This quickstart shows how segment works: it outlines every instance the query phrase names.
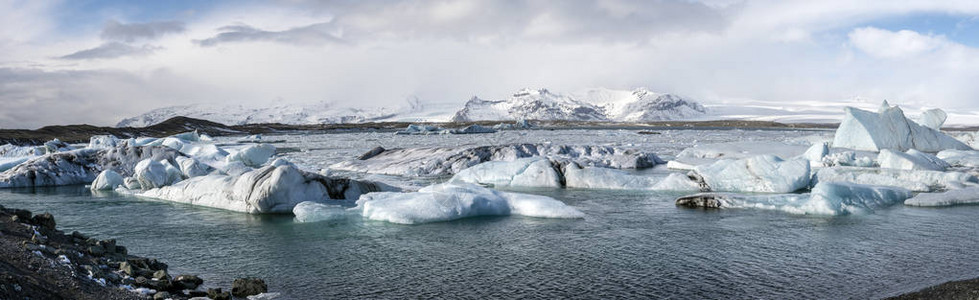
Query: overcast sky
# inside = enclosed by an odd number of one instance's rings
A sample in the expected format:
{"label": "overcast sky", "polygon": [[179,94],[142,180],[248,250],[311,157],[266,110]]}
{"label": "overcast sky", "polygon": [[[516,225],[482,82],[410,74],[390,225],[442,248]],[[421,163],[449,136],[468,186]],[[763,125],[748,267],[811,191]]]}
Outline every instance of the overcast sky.
{"label": "overcast sky", "polygon": [[979,109],[979,1],[655,1],[587,0],[539,1],[131,1],[0,1],[0,128],[32,128],[53,124],[113,125],[121,119],[158,107],[197,103],[227,103],[251,106],[324,101],[351,107],[402,105],[412,95],[429,103],[462,102],[475,95],[489,99],[503,98],[524,86],[568,93],[592,87],[627,89],[642,87],[685,95],[709,104],[756,100],[792,102],[802,100],[888,99],[892,103],[936,105],[949,109]]}

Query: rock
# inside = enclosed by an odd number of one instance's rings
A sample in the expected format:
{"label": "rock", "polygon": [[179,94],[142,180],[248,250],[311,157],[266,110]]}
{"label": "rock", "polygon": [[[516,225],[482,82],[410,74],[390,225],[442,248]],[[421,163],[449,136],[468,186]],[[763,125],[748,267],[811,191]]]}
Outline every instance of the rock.
{"label": "rock", "polygon": [[154,271],[152,279],[153,278],[159,280],[163,280],[168,278],[168,274],[167,273],[165,270],[159,270],[155,272]]}
{"label": "rock", "polygon": [[96,256],[101,256],[105,254],[105,250],[103,247],[96,245],[92,246],[89,246],[88,250],[89,254]]}
{"label": "rock", "polygon": [[357,157],[357,160],[366,160],[371,158],[385,151],[386,149],[382,147],[378,146],[361,155]]}
{"label": "rock", "polygon": [[166,280],[162,280],[148,279],[146,283],[145,284],[146,287],[160,291],[169,289],[171,286],[170,281]]}
{"label": "rock", "polygon": [[88,237],[81,233],[77,231],[73,231],[71,235],[74,239],[84,241],[88,239]]}
{"label": "rock", "polygon": [[718,195],[709,193],[703,193],[694,195],[684,196],[676,199],[676,205],[679,206],[688,207],[717,208],[721,208],[721,202],[717,200]]}
{"label": "rock", "polygon": [[222,292],[221,288],[211,288],[207,290],[207,294],[208,298],[216,300],[231,300],[231,294],[228,292]]}
{"label": "rock", "polygon": [[116,253],[123,255],[123,256],[128,255],[128,250],[126,247],[119,245],[117,245],[116,248]]}
{"label": "rock", "polygon": [[233,281],[232,288],[232,295],[236,297],[245,297],[259,294],[267,292],[268,290],[266,283],[262,279],[256,278],[238,278]]}
{"label": "rock", "polygon": [[195,289],[204,282],[202,279],[195,275],[180,275],[174,278],[172,282],[175,287],[181,287],[181,289]]}
{"label": "rock", "polygon": [[32,223],[39,226],[43,229],[50,231],[54,231],[56,227],[56,223],[54,217],[49,213],[45,213],[36,215],[31,218]]}
{"label": "rock", "polygon": [[135,283],[140,286],[146,286],[148,279],[147,278],[142,276],[139,276],[135,278]]}
{"label": "rock", "polygon": [[120,270],[126,274],[130,276],[136,276],[138,272],[139,268],[128,262],[122,262],[119,267]]}
{"label": "rock", "polygon": [[26,222],[30,220],[32,216],[32,212],[28,210],[18,209],[14,209],[13,214],[19,219],[12,219],[15,221],[22,222]]}
{"label": "rock", "polygon": [[40,250],[40,246],[36,245],[38,244],[30,243],[25,241],[23,244],[24,247],[29,251],[36,251]]}
{"label": "rock", "polygon": [[31,241],[37,244],[45,244],[48,242],[48,238],[42,235],[36,234],[35,233],[32,237]]}
{"label": "rock", "polygon": [[156,300],[162,300],[167,299],[171,297],[170,293],[169,293],[165,291],[162,291],[155,294],[154,293],[153,299]]}
{"label": "rock", "polygon": [[94,245],[103,247],[104,248],[106,253],[116,253],[117,249],[116,243],[115,239],[111,239],[107,240],[101,240],[99,241]]}
{"label": "rock", "polygon": [[117,283],[121,281],[123,277],[118,274],[113,272],[108,272],[107,274],[106,272],[104,277],[111,282]]}

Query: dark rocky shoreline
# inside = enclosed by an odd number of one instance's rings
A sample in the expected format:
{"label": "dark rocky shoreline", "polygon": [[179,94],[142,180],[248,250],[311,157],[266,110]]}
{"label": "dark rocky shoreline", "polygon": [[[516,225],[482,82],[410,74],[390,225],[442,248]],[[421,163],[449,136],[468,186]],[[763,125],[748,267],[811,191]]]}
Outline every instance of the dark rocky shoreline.
{"label": "dark rocky shoreline", "polygon": [[952,281],[929,287],[913,292],[908,293],[897,296],[886,298],[888,300],[901,300],[924,299],[942,299],[965,300],[970,300],[979,299],[979,278],[963,280]]}
{"label": "dark rocky shoreline", "polygon": [[35,215],[26,210],[4,208],[0,205],[0,299],[189,299],[195,297],[222,299],[241,298],[267,292],[267,286],[263,280],[254,278],[235,279],[231,290],[212,289],[204,290],[200,287],[204,280],[194,275],[173,275],[168,273],[168,265],[155,259],[130,255],[126,247],[116,244],[115,239],[101,240],[88,237],[78,231],[68,234],[56,229],[55,217],[46,213]]}

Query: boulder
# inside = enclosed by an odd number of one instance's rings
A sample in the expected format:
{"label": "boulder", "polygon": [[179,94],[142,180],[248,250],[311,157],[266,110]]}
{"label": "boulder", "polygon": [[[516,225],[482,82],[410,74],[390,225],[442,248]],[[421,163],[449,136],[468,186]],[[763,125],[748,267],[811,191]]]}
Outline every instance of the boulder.
{"label": "boulder", "polygon": [[234,297],[245,297],[249,296],[256,295],[267,292],[268,288],[264,280],[256,278],[238,278],[233,281],[232,286],[232,290],[231,292]]}

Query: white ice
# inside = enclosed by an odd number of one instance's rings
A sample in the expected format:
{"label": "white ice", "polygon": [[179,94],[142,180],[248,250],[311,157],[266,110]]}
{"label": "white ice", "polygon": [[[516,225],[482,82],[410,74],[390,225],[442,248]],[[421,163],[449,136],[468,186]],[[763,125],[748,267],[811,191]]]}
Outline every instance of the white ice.
{"label": "white ice", "polygon": [[429,186],[413,193],[373,193],[362,196],[357,202],[363,216],[368,219],[403,224],[416,224],[447,221],[476,216],[513,215],[547,218],[581,218],[585,215],[576,209],[550,197],[526,194],[502,192],[489,189],[472,184],[446,183]]}
{"label": "white ice", "polygon": [[701,176],[708,187],[713,191],[740,192],[785,193],[807,188],[810,181],[810,165],[808,161],[800,159],[784,160],[774,155],[760,155],[744,159],[733,160],[729,159],[720,160],[712,164],[697,166],[694,171]]}
{"label": "white ice", "polygon": [[479,164],[463,170],[454,175],[449,182],[463,182],[489,185],[499,187],[546,187],[561,188],[561,177],[548,159],[537,157],[531,157],[508,161],[491,161]]}
{"label": "white ice", "polygon": [[961,167],[971,167],[969,168],[979,167],[979,151],[969,150],[945,150],[936,154],[936,157],[942,159],[952,166]]}
{"label": "white ice", "polygon": [[906,189],[895,187],[863,185],[839,182],[821,182],[815,186],[809,194],[748,195],[744,194],[699,194],[694,197],[709,197],[718,201],[719,208],[746,208],[783,211],[794,214],[821,215],[841,215],[867,213],[898,203],[910,197],[912,193]]}
{"label": "white ice", "polygon": [[92,183],[90,189],[94,191],[107,190],[113,190],[120,186],[125,186],[125,182],[123,177],[115,171],[109,170],[105,170],[100,173]]}
{"label": "white ice", "polygon": [[904,153],[888,149],[882,149],[877,159],[881,168],[885,168],[905,170],[920,170],[943,171],[950,167],[948,163],[930,154],[924,153],[914,149],[911,149]]}
{"label": "white ice", "polygon": [[295,219],[300,222],[322,222],[326,221],[333,222],[344,220],[352,216],[358,216],[359,211],[354,209],[350,209],[338,204],[330,204],[311,201],[305,201],[296,205],[292,211],[295,216]]}
{"label": "white ice", "polygon": [[226,161],[230,163],[235,161],[239,161],[247,166],[255,168],[260,167],[266,163],[276,153],[276,148],[269,144],[256,144],[244,148],[237,152],[227,156]]}
{"label": "white ice", "polygon": [[971,147],[937,130],[920,125],[906,118],[902,110],[896,106],[888,106],[885,101],[878,113],[871,112],[851,107],[845,108],[845,116],[837,130],[833,142],[833,146],[859,150],[878,151],[882,149],[890,149],[902,151],[913,149],[928,152],[936,152],[948,149],[969,150]]}
{"label": "white ice", "polygon": [[925,206],[929,207],[942,206],[963,205],[964,204],[979,204],[979,187],[973,187],[938,193],[921,193],[905,201],[904,204],[910,206]]}
{"label": "white ice", "polygon": [[134,178],[139,182],[141,187],[145,189],[157,188],[165,186],[173,183],[171,176],[166,165],[158,161],[151,159],[145,159],[136,164],[134,171]]}
{"label": "white ice", "polygon": [[946,172],[923,170],[905,170],[874,168],[844,167],[834,167],[819,169],[813,177],[813,182],[849,182],[859,184],[889,186],[905,188],[915,192],[929,192],[938,190],[959,189],[979,184],[979,180],[976,176],[960,172]]}

